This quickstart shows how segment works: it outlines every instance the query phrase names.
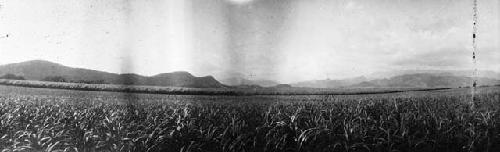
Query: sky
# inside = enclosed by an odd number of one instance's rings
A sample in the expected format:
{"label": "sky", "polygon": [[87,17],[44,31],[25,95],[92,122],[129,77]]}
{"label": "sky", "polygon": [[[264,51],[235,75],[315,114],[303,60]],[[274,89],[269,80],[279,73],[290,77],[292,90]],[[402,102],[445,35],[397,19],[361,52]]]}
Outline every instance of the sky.
{"label": "sky", "polygon": [[[283,83],[320,79],[339,79],[359,76],[381,71],[427,69],[465,70],[472,69],[472,0],[83,0],[0,0],[0,64],[13,63],[36,59],[42,59],[74,67],[86,68],[117,73],[136,73],[149,76],[161,73],[177,71],[187,71],[197,76],[213,75],[218,79],[233,77],[276,80]],[[498,0],[479,0],[478,69],[500,71],[500,4]]]}

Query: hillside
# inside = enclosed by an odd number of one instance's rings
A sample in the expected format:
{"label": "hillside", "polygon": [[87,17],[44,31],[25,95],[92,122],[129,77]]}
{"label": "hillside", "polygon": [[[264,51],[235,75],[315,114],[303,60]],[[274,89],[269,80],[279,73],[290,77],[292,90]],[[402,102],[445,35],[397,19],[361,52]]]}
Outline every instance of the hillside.
{"label": "hillside", "polygon": [[222,79],[221,82],[227,85],[234,86],[242,86],[257,85],[263,87],[269,87],[278,85],[279,83],[275,81],[269,80],[251,80],[240,77],[229,77],[231,78]]}
{"label": "hillside", "polygon": [[[463,87],[470,86],[471,82],[471,78],[469,77],[449,75],[445,74],[427,73],[419,73],[415,74],[407,74],[396,76],[390,78],[378,79],[363,82],[350,86],[353,87],[407,87],[428,88],[451,87]],[[500,84],[500,81],[496,79],[482,77],[478,79],[478,85],[491,85]]]}
{"label": "hillside", "polygon": [[348,87],[348,86],[363,82],[368,80],[363,76],[359,77],[357,77],[348,79],[334,80],[316,80],[306,81],[298,82],[291,85],[294,87],[298,87],[317,88],[331,88]]}
{"label": "hillside", "polygon": [[[378,79],[389,78],[402,75],[415,74],[425,73],[429,74],[440,75],[447,75],[463,77],[470,77],[473,71],[469,70],[393,70],[391,71],[380,71],[372,73],[367,76],[369,80]],[[478,77],[481,77],[495,79],[500,79],[500,73],[494,72],[495,71],[483,70],[479,70],[478,73]]]}
{"label": "hillside", "polygon": [[119,74],[100,71],[80,68],[74,68],[51,62],[42,60],[33,60],[24,62],[4,65],[0,65],[0,75],[8,74],[9,73],[21,76],[29,80],[41,80],[47,77],[54,76],[61,76],[70,81],[97,81],[102,80],[106,83],[115,84],[140,85],[167,86],[199,88],[219,88],[225,86],[211,76],[200,77],[196,77],[187,72],[182,72],[164,73],[149,77],[131,73],[123,74]]}

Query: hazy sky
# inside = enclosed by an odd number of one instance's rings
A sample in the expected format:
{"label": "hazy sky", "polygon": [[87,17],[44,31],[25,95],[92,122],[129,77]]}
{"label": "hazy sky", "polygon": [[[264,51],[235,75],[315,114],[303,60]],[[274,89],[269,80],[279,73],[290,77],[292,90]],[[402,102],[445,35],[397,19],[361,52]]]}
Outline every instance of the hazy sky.
{"label": "hazy sky", "polygon": [[[471,69],[472,13],[472,0],[42,0],[0,0],[0,64],[19,62],[35,59],[43,59],[71,66],[121,73],[133,72],[145,75],[176,71],[188,71],[198,76],[213,75],[219,79],[236,75],[258,79],[269,79],[278,80],[285,83],[311,79],[342,78],[365,75],[378,71],[404,69]],[[479,40],[478,65],[480,69],[500,71],[500,2],[496,0],[479,0]]]}

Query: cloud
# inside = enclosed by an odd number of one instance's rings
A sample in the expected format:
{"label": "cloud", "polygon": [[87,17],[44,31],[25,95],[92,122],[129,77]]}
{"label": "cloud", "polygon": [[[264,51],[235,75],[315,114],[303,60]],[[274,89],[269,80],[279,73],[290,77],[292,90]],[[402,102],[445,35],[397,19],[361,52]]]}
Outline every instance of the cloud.
{"label": "cloud", "polygon": [[353,1],[349,1],[345,6],[345,9],[349,11],[354,11],[361,10],[365,7],[364,6],[357,2]]}
{"label": "cloud", "polygon": [[434,16],[433,19],[429,19],[428,16],[424,17],[418,16],[413,16],[408,20],[410,20],[407,24],[410,29],[415,32],[430,32],[438,34],[445,32],[450,29],[457,26],[460,26],[460,23],[462,23],[462,20],[459,20],[449,17]]}
{"label": "cloud", "polygon": [[[0,17],[0,33],[9,33],[12,37],[0,40],[0,62],[5,63],[18,62],[36,58],[49,60],[71,66],[116,72],[134,72],[147,75],[180,70],[191,72],[196,75],[218,75],[222,76],[239,75],[247,76],[251,74],[263,79],[275,79],[285,82],[315,79],[352,77],[390,68],[403,69],[417,67],[440,68],[468,68],[471,64],[471,14],[470,1],[432,0],[353,0],[345,1],[323,0],[191,0],[139,1],[119,0],[82,2],[74,0],[59,1],[55,0],[27,5],[22,1],[8,0]],[[499,0],[482,0],[480,5],[478,66],[500,71],[500,59]],[[123,62],[133,62],[133,65],[122,65]]]}
{"label": "cloud", "polygon": [[237,4],[244,4],[255,1],[256,0],[227,0],[230,2]]}
{"label": "cloud", "polygon": [[441,68],[445,67],[462,68],[467,66],[471,64],[470,55],[470,50],[462,48],[445,48],[423,52],[417,52],[417,54],[411,55],[413,54],[408,54],[392,62],[392,64],[403,67],[432,67]]}

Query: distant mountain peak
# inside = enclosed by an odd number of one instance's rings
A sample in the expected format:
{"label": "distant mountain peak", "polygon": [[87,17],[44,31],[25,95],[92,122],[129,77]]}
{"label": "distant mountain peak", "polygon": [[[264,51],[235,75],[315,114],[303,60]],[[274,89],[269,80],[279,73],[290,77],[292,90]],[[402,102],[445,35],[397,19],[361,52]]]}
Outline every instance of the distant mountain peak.
{"label": "distant mountain peak", "polygon": [[358,76],[360,77],[356,77],[344,79],[331,79],[317,80],[303,81],[291,84],[292,86],[297,87],[317,88],[336,88],[345,87],[362,82],[367,80],[366,77],[362,76]]}
{"label": "distant mountain peak", "polygon": [[225,87],[212,76],[196,77],[185,71],[178,71],[170,73],[163,73],[148,77],[133,73],[127,73],[119,74],[100,71],[80,68],[73,68],[56,63],[44,60],[31,60],[24,62],[0,65],[0,75],[9,74],[13,74],[21,76],[29,80],[42,80],[48,77],[58,76],[63,77],[67,80],[72,82],[93,81],[115,84],[138,85],[172,86],[179,87],[206,88],[214,88]]}
{"label": "distant mountain peak", "polygon": [[63,66],[63,65],[58,63],[52,62],[45,60],[28,60],[30,61],[26,61],[17,63],[13,63],[14,65],[18,64],[25,65],[29,64],[42,65],[52,65]]}
{"label": "distant mountain peak", "polygon": [[179,74],[191,74],[189,72],[185,71],[175,71],[170,73]]}
{"label": "distant mountain peak", "polygon": [[[369,75],[368,74],[368,79],[372,79],[390,78],[395,76],[402,75],[412,74],[421,73],[434,74],[444,76],[469,76],[472,74],[472,70],[384,70],[386,71],[381,71],[375,72]],[[500,73],[494,71],[488,70],[480,70],[479,69],[478,74],[479,77],[483,77],[495,79],[500,79]]]}
{"label": "distant mountain peak", "polygon": [[176,72],[166,73],[162,73],[152,76],[155,77],[190,77],[188,78],[196,77],[191,74],[191,73],[184,71],[174,71]]}
{"label": "distant mountain peak", "polygon": [[269,87],[274,86],[279,84],[278,82],[271,80],[261,80],[263,79],[257,80],[252,80],[241,77],[235,76],[237,77],[231,77],[224,79],[221,80],[222,83],[227,85],[234,86],[249,86],[256,85],[262,87]]}
{"label": "distant mountain peak", "polygon": [[[471,79],[467,76],[461,76],[455,75],[448,73],[424,72],[422,73],[415,73],[405,74],[393,76],[389,78],[377,79],[367,81],[350,86],[353,87],[401,87],[424,88],[450,87],[456,88],[454,87],[459,87],[470,86]],[[492,85],[499,84],[500,82],[498,79],[487,78],[485,77],[480,77],[479,80],[480,85]]]}

